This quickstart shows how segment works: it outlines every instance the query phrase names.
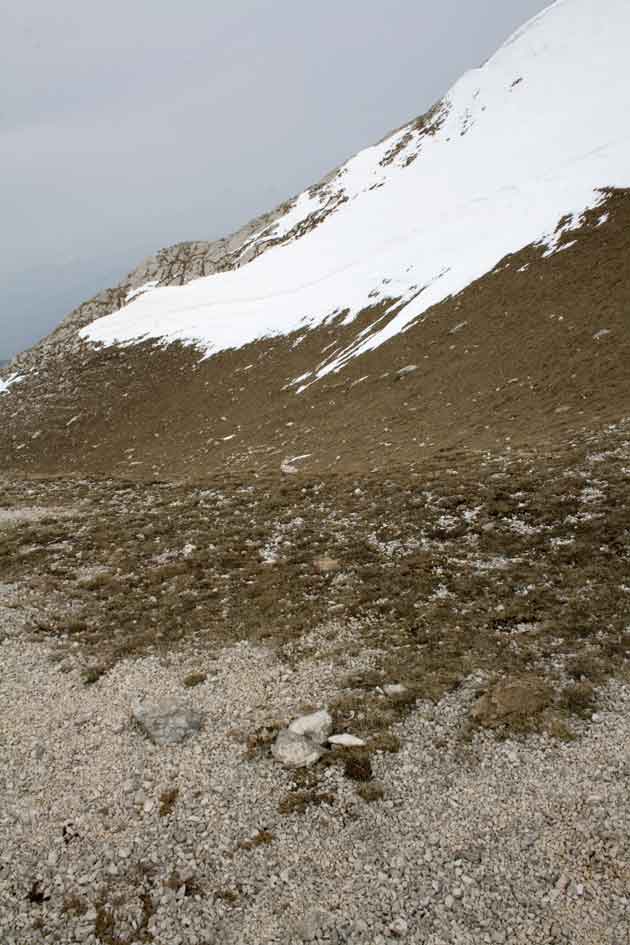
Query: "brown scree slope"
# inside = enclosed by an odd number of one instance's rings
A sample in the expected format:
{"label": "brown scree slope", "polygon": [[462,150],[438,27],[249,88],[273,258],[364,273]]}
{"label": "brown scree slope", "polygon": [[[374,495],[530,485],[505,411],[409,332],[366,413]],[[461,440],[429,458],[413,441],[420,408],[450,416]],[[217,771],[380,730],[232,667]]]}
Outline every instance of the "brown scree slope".
{"label": "brown scree slope", "polygon": [[[306,471],[373,469],[419,462],[437,452],[542,445],[619,420],[630,412],[628,313],[630,300],[630,191],[617,191],[607,194],[608,223],[597,225],[603,207],[586,214],[582,227],[565,235],[559,245],[577,240],[569,249],[544,258],[542,247],[530,247],[501,261],[495,270],[458,295],[433,308],[409,330],[297,394],[290,382],[320,361],[322,349],[342,349],[384,312],[380,307],[365,311],[352,325],[341,326],[342,316],[301,336],[267,340],[205,359],[192,347],[145,345],[97,349],[79,341],[67,355],[40,359],[38,369],[0,398],[0,462],[4,470],[32,474],[89,474],[147,478],[171,476],[206,477],[221,471],[252,475],[279,470],[282,461],[309,454],[295,464]],[[409,364],[418,369],[398,375]]]}

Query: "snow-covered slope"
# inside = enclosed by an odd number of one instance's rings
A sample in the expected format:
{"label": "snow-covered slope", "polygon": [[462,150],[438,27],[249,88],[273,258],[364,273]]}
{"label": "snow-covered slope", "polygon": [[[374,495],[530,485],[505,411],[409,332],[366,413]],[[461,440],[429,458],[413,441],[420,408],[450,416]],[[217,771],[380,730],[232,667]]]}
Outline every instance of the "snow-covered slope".
{"label": "snow-covered slope", "polygon": [[7,392],[13,384],[19,383],[23,379],[18,373],[13,373],[4,379],[0,378],[0,395]]}
{"label": "snow-covered slope", "polygon": [[313,365],[303,384],[338,368],[350,357],[381,344],[434,305],[490,271],[507,254],[544,240],[553,252],[559,220],[565,230],[578,222],[582,212],[602,199],[601,189],[630,185],[630,132],[626,120],[630,97],[630,70],[626,62],[630,39],[630,4],[625,0],[559,0],[513,35],[484,66],[466,74],[424,121],[412,123],[378,145],[360,153],[323,184],[300,195],[278,221],[251,237],[246,252],[273,241],[266,251],[238,269],[198,279],[182,287],[150,287],[115,313],[100,319],[83,329],[83,338],[107,344],[151,338],[195,343],[210,354],[267,336],[284,334],[319,324],[334,313],[347,312],[347,321],[378,299],[403,299],[402,309],[380,329],[360,336],[343,352]]}

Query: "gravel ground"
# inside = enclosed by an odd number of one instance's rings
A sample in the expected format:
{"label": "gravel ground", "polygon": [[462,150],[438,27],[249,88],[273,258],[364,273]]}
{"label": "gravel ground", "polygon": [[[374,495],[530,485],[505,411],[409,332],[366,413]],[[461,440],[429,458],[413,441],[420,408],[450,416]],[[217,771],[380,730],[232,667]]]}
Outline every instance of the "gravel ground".
{"label": "gravel ground", "polygon": [[[92,686],[85,686],[70,662],[55,662],[53,651],[28,641],[11,606],[14,587],[0,586],[1,675],[0,682],[0,941],[5,945],[154,942],[158,945],[229,943],[345,942],[378,945],[392,941],[438,945],[519,942],[623,945],[630,942],[630,818],[627,799],[630,774],[630,688],[610,681],[593,722],[583,724],[578,739],[563,744],[538,735],[519,741],[499,741],[485,732],[466,737],[466,723],[480,680],[472,678],[436,706],[422,705],[395,729],[403,744],[398,754],[377,754],[372,765],[384,798],[367,804],[339,766],[318,769],[318,789],[327,801],[287,815],[279,812],[279,804],[295,786],[292,773],[279,766],[267,749],[246,753],[246,738],[271,720],[285,724],[307,707],[325,705],[334,694],[334,662],[310,658],[291,670],[269,651],[247,643],[231,647],[215,660],[188,651],[166,661],[149,658],[121,663]],[[174,696],[205,714],[204,728],[178,747],[156,747],[140,731],[130,715],[134,700]],[[192,671],[207,671],[207,681],[190,689],[181,682]]]}

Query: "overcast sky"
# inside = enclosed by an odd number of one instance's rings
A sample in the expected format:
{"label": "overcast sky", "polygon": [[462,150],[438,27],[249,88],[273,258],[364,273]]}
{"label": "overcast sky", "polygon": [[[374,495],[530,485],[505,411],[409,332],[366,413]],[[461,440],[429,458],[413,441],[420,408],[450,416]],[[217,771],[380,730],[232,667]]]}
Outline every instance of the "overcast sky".
{"label": "overcast sky", "polygon": [[545,0],[332,0],[309,3],[298,0],[110,0],[102,4],[80,0],[5,0],[0,12],[0,359],[30,344],[51,329],[76,304],[119,279],[149,253],[180,240],[217,238],[314,182],[332,167],[424,110],[445,93],[464,70],[480,65],[511,31],[548,4]]}

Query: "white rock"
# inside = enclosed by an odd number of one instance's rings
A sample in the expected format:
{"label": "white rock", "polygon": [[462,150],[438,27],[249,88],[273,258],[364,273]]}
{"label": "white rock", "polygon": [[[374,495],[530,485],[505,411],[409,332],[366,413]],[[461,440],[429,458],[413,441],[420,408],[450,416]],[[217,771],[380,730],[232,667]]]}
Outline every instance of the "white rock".
{"label": "white rock", "polygon": [[344,747],[358,747],[363,746],[366,744],[364,740],[350,734],[345,733],[343,734],[333,735],[328,738],[329,744],[338,745]]}
{"label": "white rock", "polygon": [[403,937],[407,934],[408,930],[408,924],[404,919],[399,917],[392,922],[389,929],[393,936],[398,937]]}
{"label": "white rock", "polygon": [[333,720],[327,710],[323,709],[318,711],[298,718],[292,721],[289,726],[289,731],[298,735],[306,736],[314,742],[320,745],[325,743],[332,730]]}
{"label": "white rock", "polygon": [[383,690],[386,695],[391,697],[403,695],[407,690],[405,686],[401,684],[387,684],[383,686]]}
{"label": "white rock", "polygon": [[309,767],[317,762],[325,751],[321,747],[308,738],[289,730],[283,730],[278,735],[271,749],[273,756],[284,765],[291,768]]}

